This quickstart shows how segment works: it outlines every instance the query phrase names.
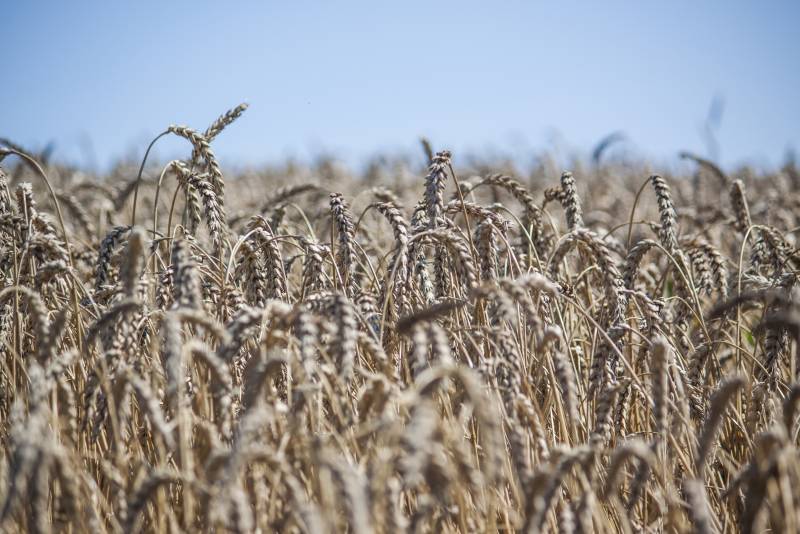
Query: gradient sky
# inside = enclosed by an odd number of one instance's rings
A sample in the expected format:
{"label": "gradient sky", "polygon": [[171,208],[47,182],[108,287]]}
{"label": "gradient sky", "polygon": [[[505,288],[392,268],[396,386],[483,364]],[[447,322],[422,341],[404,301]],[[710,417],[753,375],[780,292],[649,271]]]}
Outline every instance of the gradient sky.
{"label": "gradient sky", "polygon": [[[683,148],[710,156],[702,131],[714,99],[723,103],[717,134],[719,160],[728,167],[743,162],[777,166],[790,148],[800,148],[800,1],[606,1],[602,2],[484,1],[319,2],[45,1],[11,1],[2,8],[0,32],[4,46],[0,90],[0,134],[34,150],[53,140],[58,158],[83,165],[106,166],[117,157],[141,154],[151,138],[173,122],[204,129],[218,114],[242,101],[250,102],[249,112],[213,143],[222,165],[253,164],[291,156],[305,158],[332,152],[353,163],[376,151],[418,151],[417,138],[426,134],[437,148],[450,147],[456,156],[469,152],[523,155],[545,149],[588,150],[607,133],[622,129],[630,140],[627,148],[645,156],[669,161]],[[181,140],[160,143],[158,155],[165,157],[189,151]]]}

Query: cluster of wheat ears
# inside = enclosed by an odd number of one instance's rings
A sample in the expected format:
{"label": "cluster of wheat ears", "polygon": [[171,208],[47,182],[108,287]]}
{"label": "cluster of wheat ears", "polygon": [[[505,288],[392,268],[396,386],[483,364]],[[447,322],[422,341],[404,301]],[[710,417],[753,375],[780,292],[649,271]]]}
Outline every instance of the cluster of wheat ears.
{"label": "cluster of wheat ears", "polygon": [[800,218],[800,175],[792,163],[769,175],[743,169],[734,181],[712,163],[695,156],[690,177],[652,175],[644,165],[576,161],[572,172],[559,173],[546,161],[526,174],[454,169],[449,152],[426,149],[427,171],[407,165],[375,165],[358,177],[329,162],[240,172],[226,183],[210,142],[247,109],[244,104],[222,115],[205,132],[172,125],[163,133],[187,140],[186,158],[162,166],[120,167],[101,179],[46,162],[4,139],[0,145],[0,525],[2,531],[63,532],[207,531],[264,532],[682,532],[761,531],[800,532],[800,464],[796,418],[800,300],[794,288],[800,259],[794,245]]}

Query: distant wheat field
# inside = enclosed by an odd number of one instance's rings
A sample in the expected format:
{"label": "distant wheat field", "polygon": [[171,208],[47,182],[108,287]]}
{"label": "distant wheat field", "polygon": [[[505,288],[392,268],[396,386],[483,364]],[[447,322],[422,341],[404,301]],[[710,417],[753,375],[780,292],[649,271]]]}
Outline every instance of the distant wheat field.
{"label": "distant wheat field", "polygon": [[246,110],[243,104],[220,116],[207,130],[171,125],[161,134],[186,140],[185,159],[118,166],[101,177],[47,161],[8,140],[0,141],[0,527],[3,532],[422,532],[800,532],[797,338],[800,333],[797,232],[800,227],[800,171],[791,161],[777,172],[745,168],[726,173],[712,162],[687,153],[689,175],[657,174],[652,165],[603,157],[602,150],[564,171],[545,158],[524,172],[507,163],[466,165],[469,157],[421,142],[425,163],[389,162],[356,175],[326,160],[314,165],[286,164],[229,174],[213,152],[214,140]]}

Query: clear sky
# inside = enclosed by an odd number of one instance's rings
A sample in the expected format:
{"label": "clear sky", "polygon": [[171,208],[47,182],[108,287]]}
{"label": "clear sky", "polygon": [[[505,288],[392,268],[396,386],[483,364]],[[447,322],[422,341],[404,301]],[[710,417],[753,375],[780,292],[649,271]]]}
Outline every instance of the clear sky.
{"label": "clear sky", "polygon": [[[779,165],[788,148],[800,148],[800,1],[612,1],[595,2],[517,1],[280,1],[11,1],[1,8],[0,31],[3,47],[0,86],[0,134],[35,149],[55,141],[56,156],[78,164],[107,166],[115,157],[142,153],[150,138],[174,122],[202,129],[221,112],[244,100],[252,105],[244,117],[213,143],[223,165],[248,164],[334,152],[353,162],[377,151],[417,151],[417,137],[427,135],[437,147],[451,147],[456,157],[467,152],[524,154],[550,148],[588,151],[604,135],[621,129],[628,136],[630,150],[665,161],[684,149],[710,155],[702,130],[716,99],[722,112],[716,128],[719,160],[728,167],[745,161],[761,165]],[[162,157],[186,149],[177,139],[159,145]]]}

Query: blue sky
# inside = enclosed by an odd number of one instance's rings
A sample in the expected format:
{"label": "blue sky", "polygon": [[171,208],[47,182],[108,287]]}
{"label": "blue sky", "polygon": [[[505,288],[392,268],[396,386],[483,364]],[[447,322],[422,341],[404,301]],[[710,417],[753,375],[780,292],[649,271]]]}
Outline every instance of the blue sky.
{"label": "blue sky", "polygon": [[[779,165],[789,147],[800,149],[800,39],[800,1],[545,2],[539,1],[268,2],[13,1],[3,8],[0,31],[4,45],[0,91],[0,135],[36,149],[54,140],[57,157],[78,164],[106,166],[117,157],[142,153],[150,138],[174,122],[202,129],[221,112],[244,100],[252,105],[244,117],[214,142],[223,165],[252,164],[289,157],[308,158],[323,152],[338,154],[353,163],[377,151],[417,152],[420,134],[456,153],[508,153],[519,157],[549,148],[589,151],[600,138],[617,129],[627,133],[629,150],[667,162],[683,149],[709,155],[702,129],[714,98],[724,103],[717,134],[719,160],[728,167],[742,162]],[[187,150],[178,139],[159,144],[159,155],[166,157]]]}

